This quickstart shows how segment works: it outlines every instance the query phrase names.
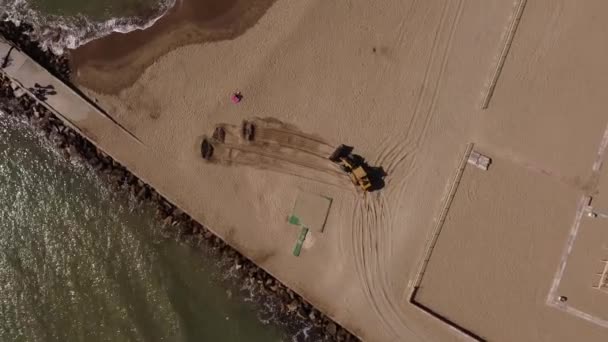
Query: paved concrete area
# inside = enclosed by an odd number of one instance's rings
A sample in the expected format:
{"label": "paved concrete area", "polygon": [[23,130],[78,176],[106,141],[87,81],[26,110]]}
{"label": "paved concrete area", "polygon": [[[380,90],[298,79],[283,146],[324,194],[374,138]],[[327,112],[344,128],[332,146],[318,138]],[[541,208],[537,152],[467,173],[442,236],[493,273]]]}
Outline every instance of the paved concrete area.
{"label": "paved concrete area", "polygon": [[[70,126],[80,132],[86,137],[91,138],[95,136],[88,128],[105,129],[114,132],[115,139],[124,140],[127,148],[143,148],[141,142],[129,132],[122,127],[110,116],[87,100],[61,81],[57,79],[37,63],[17,49],[10,51],[8,66],[0,71],[10,78],[27,92],[37,84],[44,86],[52,85],[57,94],[48,96],[45,101],[39,101]],[[0,40],[0,56],[6,56],[12,47],[7,43]],[[89,139],[95,144],[95,139]]]}

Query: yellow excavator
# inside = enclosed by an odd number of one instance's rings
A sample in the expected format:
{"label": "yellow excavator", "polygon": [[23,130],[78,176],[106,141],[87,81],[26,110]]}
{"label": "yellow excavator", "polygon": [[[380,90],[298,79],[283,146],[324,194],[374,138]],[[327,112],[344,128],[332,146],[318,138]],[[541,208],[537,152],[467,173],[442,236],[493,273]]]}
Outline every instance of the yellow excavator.
{"label": "yellow excavator", "polygon": [[365,161],[363,157],[352,153],[353,147],[342,144],[330,155],[329,159],[333,162],[339,165],[344,172],[347,173],[353,183],[361,188],[362,190],[367,192],[379,189],[384,185],[382,178],[386,175],[384,171],[381,167],[370,167]]}

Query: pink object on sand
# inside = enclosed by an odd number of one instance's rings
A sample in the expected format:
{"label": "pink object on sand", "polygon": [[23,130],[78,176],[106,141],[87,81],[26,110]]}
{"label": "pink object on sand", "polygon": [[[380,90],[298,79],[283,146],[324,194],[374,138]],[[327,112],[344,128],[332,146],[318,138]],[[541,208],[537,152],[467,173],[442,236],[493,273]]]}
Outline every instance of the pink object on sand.
{"label": "pink object on sand", "polygon": [[231,97],[231,101],[235,104],[239,103],[241,101],[242,97],[243,96],[239,93],[234,93]]}

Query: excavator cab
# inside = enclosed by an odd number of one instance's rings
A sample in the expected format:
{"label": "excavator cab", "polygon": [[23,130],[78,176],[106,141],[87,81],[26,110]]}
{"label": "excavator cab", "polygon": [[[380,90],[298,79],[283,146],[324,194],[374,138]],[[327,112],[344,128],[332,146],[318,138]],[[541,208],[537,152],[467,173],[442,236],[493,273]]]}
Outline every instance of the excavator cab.
{"label": "excavator cab", "polygon": [[344,172],[347,173],[353,183],[358,186],[364,191],[373,191],[373,179],[370,179],[370,171],[372,168],[365,161],[363,157],[352,153],[353,147],[345,145],[341,145],[330,155],[329,159],[333,162],[339,165]]}
{"label": "excavator cab", "polygon": [[366,171],[362,166],[359,166],[353,169],[352,168],[351,176],[352,174],[351,179],[353,183],[358,184],[361,188],[361,189],[365,191],[369,191],[372,185],[369,179],[369,176]]}

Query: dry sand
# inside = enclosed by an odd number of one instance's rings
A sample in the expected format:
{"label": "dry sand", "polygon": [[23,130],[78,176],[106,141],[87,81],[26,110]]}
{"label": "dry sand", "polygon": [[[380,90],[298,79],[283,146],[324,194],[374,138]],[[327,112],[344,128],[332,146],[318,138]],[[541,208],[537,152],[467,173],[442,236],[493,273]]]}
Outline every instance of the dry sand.
{"label": "dry sand", "polygon": [[601,290],[596,288],[600,283],[600,277],[597,273],[602,273],[606,265],[602,260],[608,260],[608,228],[607,230],[608,219],[590,218],[584,216],[581,229],[574,246],[573,250],[568,259],[568,263],[562,279],[558,288],[558,293],[568,298],[567,304],[594,317],[608,322],[608,286]]}
{"label": "dry sand", "polygon": [[72,68],[84,71],[76,74],[75,81],[84,86],[110,93],[132,85],[146,68],[162,55],[180,46],[197,43],[231,39],[241,34],[258,20],[275,0],[179,0],[175,7],[148,29],[133,31],[127,34],[114,33],[103,39],[93,41],[74,51],[71,56]]}
{"label": "dry sand", "polygon": [[[423,278],[421,288],[416,297],[418,301],[461,326],[488,340],[519,341],[537,340],[544,341],[575,341],[585,324],[556,311],[545,304],[548,289],[575,211],[579,195],[578,191],[550,178],[495,155],[490,171],[484,172],[470,166],[466,169]],[[602,329],[586,329],[585,341],[601,340],[606,332]]]}
{"label": "dry sand", "polygon": [[567,306],[569,312],[588,320],[594,323],[608,328],[608,285],[608,228],[608,214],[606,185],[608,170],[605,168],[599,172],[597,179],[597,189],[593,191],[593,197],[589,207],[583,212],[578,232],[571,251],[567,259],[566,267],[556,290],[557,294],[568,297]]}
{"label": "dry sand", "polygon": [[[606,12],[608,5],[598,0],[575,4],[564,0],[529,1],[487,111],[480,108],[504,46],[504,41],[520,1],[479,0],[295,1],[277,0],[271,7],[268,1],[250,11],[246,5],[237,14],[249,13],[240,29],[211,42],[183,45],[203,40],[204,32],[190,21],[143,38],[113,37],[76,51],[76,82],[144,143],[144,151],[130,152],[105,133],[97,134],[95,141],[195,218],[358,336],[370,341],[457,341],[458,335],[408,302],[411,281],[415,278],[421,256],[467,142],[476,141],[489,156],[497,155],[496,169],[489,168],[483,194],[459,187],[460,194],[488,197],[487,220],[513,216],[534,226],[531,238],[523,232],[508,241],[523,259],[509,259],[510,253],[497,253],[497,262],[512,266],[512,275],[531,275],[521,287],[495,282],[477,286],[478,297],[466,291],[469,278],[456,272],[444,281],[462,285],[471,318],[462,319],[473,328],[488,323],[483,335],[491,340],[572,340],[573,332],[593,342],[608,332],[545,306],[535,299],[546,296],[563,241],[575,209],[571,193],[593,191],[590,170],[607,119],[603,113],[606,100],[601,91],[608,74],[600,71],[608,57],[608,44],[603,38],[608,26],[597,14]],[[365,196],[351,187],[331,185],[271,168],[207,163],[200,158],[200,141],[220,123],[236,125],[253,117],[272,117],[334,145],[347,143],[374,165],[382,165],[388,173],[386,189]],[[300,190],[333,198],[324,233],[311,232],[308,244],[299,259],[290,254],[298,232],[285,221]],[[515,298],[500,298],[509,308],[501,314],[479,317],[486,304],[494,308],[502,303],[480,301],[506,292]],[[524,311],[526,297],[544,314],[530,319],[522,329],[520,318],[504,315]],[[453,302],[453,296],[426,297],[440,308]],[[463,258],[478,258],[473,248],[449,257],[460,264]],[[463,216],[470,235],[487,228]],[[498,248],[509,227],[499,225],[493,242]],[[235,106],[228,99],[235,89],[243,92],[244,101]],[[522,271],[514,260],[538,261]],[[115,56],[102,53],[112,45],[121,52]],[[500,183],[501,194],[492,191],[492,182]],[[553,333],[555,323],[564,334]]]}

